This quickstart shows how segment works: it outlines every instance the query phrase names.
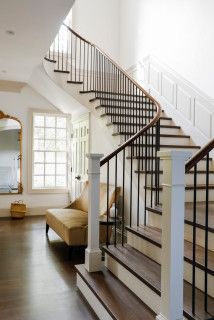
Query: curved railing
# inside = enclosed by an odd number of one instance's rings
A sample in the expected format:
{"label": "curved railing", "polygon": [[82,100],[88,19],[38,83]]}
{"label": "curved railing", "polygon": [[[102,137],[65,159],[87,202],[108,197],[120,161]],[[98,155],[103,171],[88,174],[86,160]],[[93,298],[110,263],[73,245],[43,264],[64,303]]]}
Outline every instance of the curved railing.
{"label": "curved railing", "polygon": [[[204,310],[208,313],[211,307],[208,292],[208,287],[209,277],[214,275],[213,265],[211,266],[213,258],[209,254],[209,248],[210,250],[212,238],[208,235],[214,232],[214,227],[210,218],[212,219],[212,213],[214,209],[214,199],[210,194],[213,188],[213,183],[211,179],[211,174],[213,177],[213,170],[211,160],[210,153],[214,148],[214,138],[210,142],[201,149],[191,158],[187,161],[185,168],[186,173],[193,172],[193,204],[191,209],[192,225],[192,285],[192,311],[195,315],[196,293],[196,268],[198,267],[197,260],[197,228],[202,229],[204,233],[200,245],[204,247],[204,252],[201,258],[201,263],[200,268],[203,273],[204,297]],[[199,177],[202,173],[205,177],[205,185],[200,184]],[[204,190],[199,189],[199,184],[202,189]]]}
{"label": "curved railing", "polygon": [[[146,224],[146,208],[148,202],[151,206],[159,204],[159,161],[157,157],[160,141],[160,131],[159,120],[161,113],[161,108],[157,101],[152,97],[136,82],[116,63],[106,54],[94,44],[88,41],[79,35],[68,26],[63,24],[55,40],[46,56],[47,61],[55,62],[55,72],[63,72],[68,74],[68,83],[81,84],[82,86],[80,93],[84,93],[93,92],[95,96],[94,101],[100,101],[100,105],[105,109],[105,113],[110,117],[111,122],[116,130],[115,134],[122,138],[117,149],[102,159],[100,164],[102,168],[106,164],[106,173],[102,172],[102,176],[106,176],[108,189],[110,184],[122,186],[122,203],[121,207],[122,231],[122,244],[124,239],[124,220],[129,221],[130,227],[134,220],[137,225],[141,223]],[[115,231],[116,229],[116,208],[115,210]],[[109,207],[108,212],[107,219],[109,219]],[[115,233],[115,243],[117,241]],[[129,158],[129,162],[125,160]]]}

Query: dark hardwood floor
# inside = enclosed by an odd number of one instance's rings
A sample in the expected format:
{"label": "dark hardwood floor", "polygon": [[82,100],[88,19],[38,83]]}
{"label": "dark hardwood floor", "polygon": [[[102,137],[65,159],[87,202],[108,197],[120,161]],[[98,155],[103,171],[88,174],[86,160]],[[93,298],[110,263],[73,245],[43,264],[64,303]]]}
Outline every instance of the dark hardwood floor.
{"label": "dark hardwood floor", "polygon": [[0,219],[0,320],[74,320],[79,320],[98,319],[85,301],[76,287],[76,275],[74,267],[75,264],[83,263],[84,259],[84,249],[75,249],[70,260],[68,258],[68,248],[52,230],[49,230],[49,242],[46,237],[45,232],[45,217],[27,217],[23,220]]}

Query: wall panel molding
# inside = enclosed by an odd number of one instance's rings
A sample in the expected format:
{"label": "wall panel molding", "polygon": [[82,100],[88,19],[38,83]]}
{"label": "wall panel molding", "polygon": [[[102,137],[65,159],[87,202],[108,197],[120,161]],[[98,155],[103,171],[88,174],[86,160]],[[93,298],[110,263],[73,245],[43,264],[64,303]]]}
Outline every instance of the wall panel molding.
{"label": "wall panel molding", "polygon": [[[210,139],[214,137],[214,100],[208,96],[199,89],[185,79],[175,71],[161,62],[155,56],[148,55],[129,69],[135,70],[132,75],[137,81],[159,101],[162,107],[166,112],[170,116],[174,119],[175,123],[181,126],[185,133],[191,135],[193,142],[202,146],[207,143]],[[139,78],[139,73],[142,76]]]}

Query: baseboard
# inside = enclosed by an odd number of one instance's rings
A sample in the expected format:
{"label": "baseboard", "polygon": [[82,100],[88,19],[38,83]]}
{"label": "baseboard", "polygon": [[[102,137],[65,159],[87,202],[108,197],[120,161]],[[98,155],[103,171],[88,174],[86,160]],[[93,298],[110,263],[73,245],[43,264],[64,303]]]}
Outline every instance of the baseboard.
{"label": "baseboard", "polygon": [[[36,216],[45,215],[47,209],[49,209],[49,207],[45,207],[47,206],[43,207],[37,207],[27,208],[27,211],[26,216]],[[0,209],[0,217],[10,217],[10,209]]]}

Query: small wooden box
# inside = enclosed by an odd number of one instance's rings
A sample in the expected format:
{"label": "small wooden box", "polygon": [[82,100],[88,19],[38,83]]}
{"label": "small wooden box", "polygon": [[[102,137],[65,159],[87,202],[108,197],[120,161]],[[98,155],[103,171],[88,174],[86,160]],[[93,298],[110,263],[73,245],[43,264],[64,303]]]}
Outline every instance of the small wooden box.
{"label": "small wooden box", "polygon": [[22,203],[24,202],[20,200],[21,201],[16,201],[12,203],[11,204],[10,213],[11,211],[11,217],[14,218],[20,219],[24,218],[27,210],[26,209],[26,204]]}

